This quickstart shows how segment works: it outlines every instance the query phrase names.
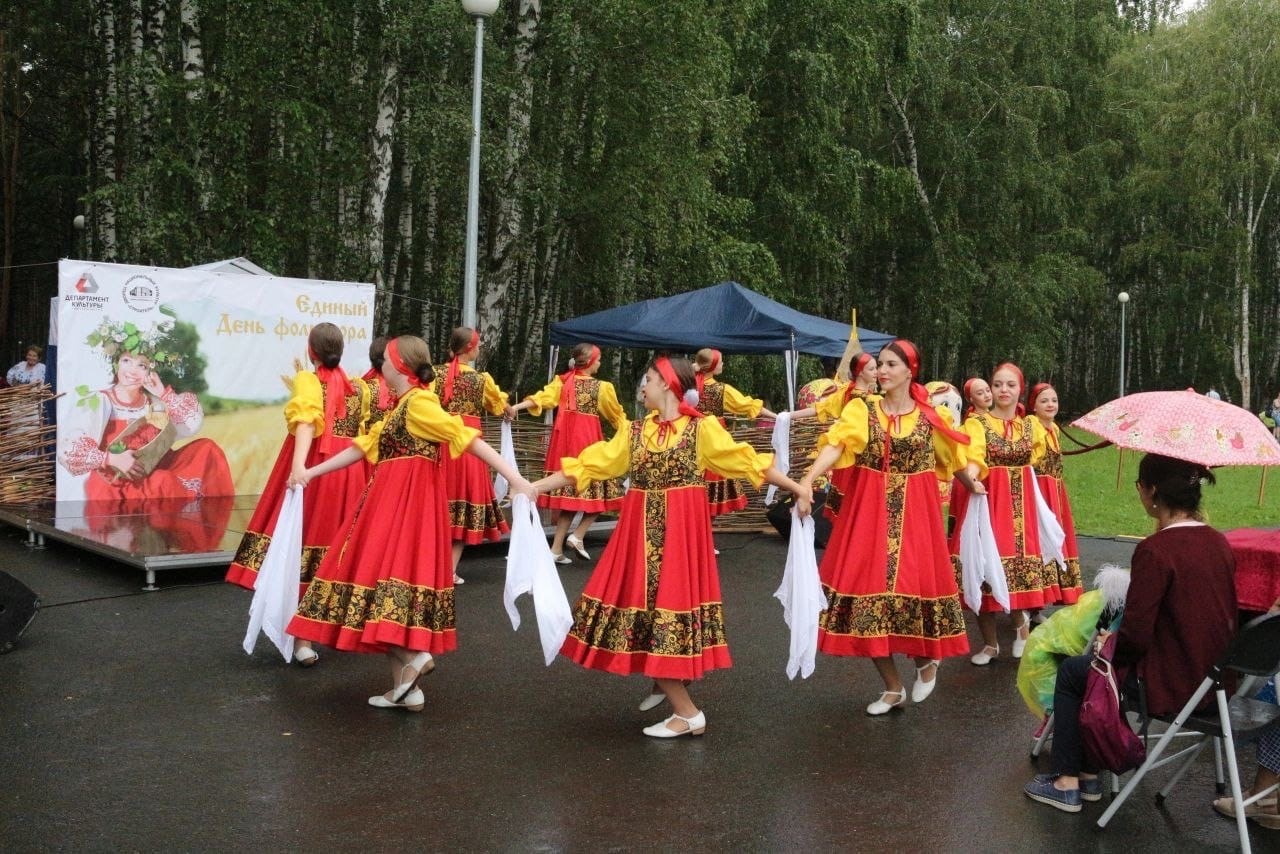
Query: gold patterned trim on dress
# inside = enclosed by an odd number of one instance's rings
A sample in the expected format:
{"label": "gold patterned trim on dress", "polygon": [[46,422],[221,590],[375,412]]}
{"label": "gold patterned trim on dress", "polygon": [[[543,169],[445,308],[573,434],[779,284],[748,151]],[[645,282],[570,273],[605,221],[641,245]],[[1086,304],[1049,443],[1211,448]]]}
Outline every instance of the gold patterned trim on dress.
{"label": "gold patterned trim on dress", "polygon": [[301,557],[301,574],[300,579],[302,583],[309,583],[315,576],[316,570],[329,550],[329,546],[303,546]]}
{"label": "gold patterned trim on dress", "polygon": [[887,519],[886,590],[890,592],[895,591],[903,544],[903,535],[905,519],[907,483],[912,476],[891,472],[885,475],[885,496]]}
{"label": "gold patterned trim on dress", "polygon": [[406,457],[420,457],[433,461],[439,460],[440,443],[417,437],[410,433],[407,427],[407,412],[409,405],[407,398],[417,392],[412,388],[406,394],[403,405],[399,405],[386,419],[379,441],[378,457],[379,462]]}
{"label": "gold patterned trim on dress", "polygon": [[[363,395],[368,388],[360,384],[353,384],[354,390],[352,394],[344,395],[344,413],[342,417],[335,421],[332,427],[332,435],[341,437],[352,438],[359,435],[362,424],[363,406]],[[322,401],[328,387],[322,384]]]}
{"label": "gold patterned trim on dress", "polygon": [[646,608],[653,609],[656,605],[656,598],[664,549],[667,519],[667,495],[665,491],[647,492],[643,493],[646,575]]}
{"label": "gold patterned trim on dress", "polygon": [[708,480],[706,484],[709,503],[714,506],[728,504],[744,498],[744,492],[738,480]]}
{"label": "gold patterned trim on dress", "polygon": [[484,504],[476,504],[461,500],[450,500],[448,504],[451,528],[477,533],[482,533],[499,528],[501,524],[505,524],[505,520],[495,502],[488,502]]}
{"label": "gold patterned trim on dress", "polygon": [[624,608],[604,605],[600,600],[582,595],[574,608],[574,623],[569,634],[588,646],[617,654],[650,654],[677,657],[699,657],[708,648],[726,646],[722,603],[704,603],[696,611],[682,612],[659,609]]}
{"label": "gold patterned trim on dress", "polygon": [[271,535],[249,531],[244,534],[234,556],[233,563],[242,566],[255,572],[259,571],[271,541]]}
{"label": "gold patterned trim on dress", "polygon": [[412,585],[397,579],[381,579],[374,588],[319,579],[314,579],[299,605],[297,615],[310,620],[327,623],[359,632],[370,621],[392,623],[410,629],[423,629],[439,633],[453,630],[457,624],[453,589],[438,590],[429,587]]}
{"label": "gold patterned trim on dress", "polygon": [[964,636],[967,631],[958,593],[934,599],[889,593],[860,596],[839,594],[831,588],[823,585],[829,608],[821,613],[819,625],[829,634],[869,638],[893,636],[936,639]]}

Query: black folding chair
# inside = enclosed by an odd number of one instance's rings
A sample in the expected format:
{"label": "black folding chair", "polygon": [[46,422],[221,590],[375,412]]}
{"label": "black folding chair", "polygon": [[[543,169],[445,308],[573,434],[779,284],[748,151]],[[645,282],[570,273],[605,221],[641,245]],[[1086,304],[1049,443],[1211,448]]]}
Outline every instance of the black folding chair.
{"label": "black folding chair", "polygon": [[[1173,776],[1156,797],[1157,806],[1161,805],[1201,752],[1211,742],[1223,741],[1231,793],[1236,807],[1237,826],[1242,850],[1247,854],[1251,851],[1247,828],[1246,807],[1278,788],[1272,787],[1246,800],[1243,796],[1235,750],[1236,744],[1251,742],[1280,720],[1280,706],[1254,699],[1250,696],[1257,680],[1275,675],[1280,669],[1280,620],[1279,616],[1259,618],[1243,628],[1220,659],[1211,669],[1194,694],[1171,721],[1166,715],[1155,717],[1170,724],[1150,749],[1144,761],[1098,821],[1098,828],[1104,828],[1149,771],[1185,756]],[[1202,734],[1196,743],[1161,760],[1161,754],[1182,729]],[[1223,682],[1228,671],[1245,677],[1235,695],[1228,698]],[[1216,695],[1216,711],[1196,714],[1195,710],[1211,690]]]}

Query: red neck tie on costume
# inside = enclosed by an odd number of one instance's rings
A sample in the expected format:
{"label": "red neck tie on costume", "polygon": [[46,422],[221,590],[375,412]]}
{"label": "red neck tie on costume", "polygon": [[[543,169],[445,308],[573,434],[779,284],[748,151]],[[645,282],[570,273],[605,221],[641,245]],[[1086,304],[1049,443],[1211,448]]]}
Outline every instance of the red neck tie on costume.
{"label": "red neck tie on costume", "polygon": [[560,376],[562,383],[560,406],[562,410],[577,411],[576,391],[574,378],[578,376],[586,376],[589,368],[600,360],[600,349],[593,345],[588,361],[580,367],[576,365]]}
{"label": "red neck tie on costume", "polygon": [[396,371],[406,378],[410,387],[422,388],[423,385],[417,374],[409,369],[400,355],[398,345],[398,339],[394,339],[387,345],[387,357]]}
{"label": "red neck tie on costume", "polygon": [[460,372],[460,356],[478,347],[480,340],[478,330],[473,329],[469,343],[462,353],[455,354],[449,365],[448,371],[445,378],[441,398],[442,404],[448,404],[453,396],[455,380]]}
{"label": "red neck tie on costume", "polygon": [[[654,364],[655,369],[678,400],[678,416],[683,415],[692,418],[699,418],[704,415],[688,403],[684,398],[685,389],[667,358],[659,357]],[[675,432],[674,418],[669,420],[662,420],[659,416],[657,420],[658,428],[657,444],[662,445],[665,441],[667,436]]]}
{"label": "red neck tie on costume", "polygon": [[319,359],[308,345],[308,355],[314,365],[316,375],[325,388],[324,396],[325,428],[321,438],[321,449],[327,453],[331,450],[334,436],[333,425],[345,417],[347,409],[346,398],[355,393],[355,389],[341,367],[328,368],[319,363]]}

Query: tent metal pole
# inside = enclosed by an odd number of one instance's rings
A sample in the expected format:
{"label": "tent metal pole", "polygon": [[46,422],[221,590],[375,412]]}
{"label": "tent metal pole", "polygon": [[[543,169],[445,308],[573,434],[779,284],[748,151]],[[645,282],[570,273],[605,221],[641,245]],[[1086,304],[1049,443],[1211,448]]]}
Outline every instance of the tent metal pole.
{"label": "tent metal pole", "polygon": [[794,330],[790,330],[790,337],[791,348],[787,355],[787,371],[788,405],[789,410],[795,410],[796,384],[798,377],[798,353],[795,346],[795,335]]}
{"label": "tent metal pole", "polygon": [[[548,372],[547,381],[549,384],[556,374],[556,367],[559,356],[559,345],[550,345],[549,353]],[[543,418],[545,424],[553,424],[553,409],[547,409],[544,413]]]}

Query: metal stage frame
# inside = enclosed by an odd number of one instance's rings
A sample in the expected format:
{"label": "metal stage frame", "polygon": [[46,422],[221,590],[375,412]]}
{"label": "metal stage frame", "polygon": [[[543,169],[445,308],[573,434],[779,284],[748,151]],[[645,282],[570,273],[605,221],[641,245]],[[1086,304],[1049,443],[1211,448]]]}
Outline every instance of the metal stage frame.
{"label": "metal stage frame", "polygon": [[[0,522],[27,531],[27,546],[36,549],[44,548],[47,541],[59,542],[144,571],[146,579],[144,590],[157,591],[156,573],[163,570],[230,565],[260,496],[248,495],[190,500],[183,499],[155,499],[132,502],[47,502],[31,505],[0,505]],[[617,519],[595,520],[591,532],[613,531]],[[549,535],[554,527],[547,525],[543,528]]]}

